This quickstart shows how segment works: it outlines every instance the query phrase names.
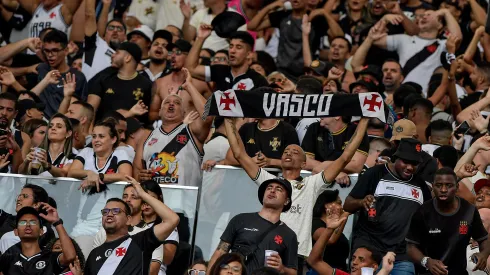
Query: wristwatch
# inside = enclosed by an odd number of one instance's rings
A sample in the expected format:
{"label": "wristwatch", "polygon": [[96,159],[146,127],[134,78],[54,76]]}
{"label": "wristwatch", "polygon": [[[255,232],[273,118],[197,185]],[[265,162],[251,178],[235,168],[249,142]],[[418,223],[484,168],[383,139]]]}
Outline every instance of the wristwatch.
{"label": "wristwatch", "polygon": [[421,262],[421,265],[428,270],[427,265],[427,264],[429,257],[424,257]]}
{"label": "wristwatch", "polygon": [[61,219],[59,219],[59,220],[53,223],[52,226],[55,227],[61,224],[63,224],[63,220]]}
{"label": "wristwatch", "polygon": [[101,181],[104,181],[104,174],[103,173],[99,173],[99,177]]}

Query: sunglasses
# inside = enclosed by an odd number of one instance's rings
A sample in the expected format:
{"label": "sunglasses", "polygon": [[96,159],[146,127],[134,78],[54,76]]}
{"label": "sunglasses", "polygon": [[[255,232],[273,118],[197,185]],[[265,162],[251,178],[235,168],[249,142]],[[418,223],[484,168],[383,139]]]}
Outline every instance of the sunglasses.
{"label": "sunglasses", "polygon": [[39,222],[35,220],[25,221],[27,220],[22,220],[18,222],[18,225],[21,226],[25,226],[29,225],[31,226],[35,226],[39,224]]}
{"label": "sunglasses", "polygon": [[188,271],[188,275],[205,275],[206,273],[206,271],[191,269],[189,270]]}
{"label": "sunglasses", "polygon": [[123,32],[124,30],[125,29],[121,26],[117,26],[109,25],[107,28],[107,30],[112,31],[117,30],[119,32]]}
{"label": "sunglasses", "polygon": [[186,54],[188,53],[180,50],[174,50],[169,52],[170,55],[174,54],[178,56],[183,55],[181,54]]}
{"label": "sunglasses", "polygon": [[105,216],[106,216],[111,212],[115,215],[117,215],[121,213],[126,213],[125,211],[120,208],[105,208],[101,210],[102,215]]}

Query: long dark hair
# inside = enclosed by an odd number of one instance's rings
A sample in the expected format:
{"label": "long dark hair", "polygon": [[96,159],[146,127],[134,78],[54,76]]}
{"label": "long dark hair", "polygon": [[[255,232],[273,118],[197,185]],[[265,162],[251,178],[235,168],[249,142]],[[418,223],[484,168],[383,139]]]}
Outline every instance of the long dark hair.
{"label": "long dark hair", "polygon": [[[70,238],[72,242],[75,249],[76,254],[78,257],[80,264],[81,270],[85,270],[84,269],[86,263],[85,258],[81,249],[77,242],[74,239]],[[53,247],[55,243],[59,238],[53,238],[47,243],[44,249],[44,251],[47,251],[52,252]]]}
{"label": "long dark hair", "polygon": [[[141,187],[147,192],[150,191],[156,194],[159,200],[163,202],[164,202],[163,198],[163,194],[159,184],[152,180],[148,180],[141,183]],[[154,220],[154,225],[158,224],[162,222],[161,218],[157,215],[157,217],[155,221]]]}
{"label": "long dark hair", "polygon": [[323,214],[325,214],[326,210],[325,209],[325,204],[333,202],[335,202],[337,199],[339,192],[338,190],[327,190],[322,193],[321,193],[317,199],[313,209],[313,217],[316,218],[321,218]]}
{"label": "long dark hair", "polygon": [[247,270],[243,260],[243,258],[240,254],[236,253],[228,253],[219,257],[211,268],[209,273],[206,275],[219,275],[221,270],[221,266],[224,265],[228,264],[235,261],[240,263],[242,267],[242,270],[241,275],[245,275],[247,274]]}
{"label": "long dark hair", "polygon": [[101,126],[109,128],[109,136],[112,138],[116,137],[116,141],[113,146],[113,149],[117,148],[119,143],[119,136],[116,129],[116,126],[118,123],[115,119],[110,117],[111,118],[107,118],[102,121],[97,122],[94,126],[94,128],[98,126]]}

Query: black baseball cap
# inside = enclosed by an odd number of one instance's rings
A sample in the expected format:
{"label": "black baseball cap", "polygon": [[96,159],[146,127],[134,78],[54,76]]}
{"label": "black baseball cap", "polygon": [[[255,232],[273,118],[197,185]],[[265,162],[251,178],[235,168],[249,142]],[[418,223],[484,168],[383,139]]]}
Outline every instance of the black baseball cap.
{"label": "black baseball cap", "polygon": [[162,29],[155,32],[153,36],[153,40],[152,43],[158,38],[160,38],[165,39],[168,43],[166,49],[170,51],[173,47],[172,39],[173,37],[171,33],[169,31],[165,30]]}
{"label": "black baseball cap", "polygon": [[265,191],[269,184],[273,183],[277,183],[282,185],[286,190],[288,194],[289,202],[288,204],[284,206],[282,212],[286,212],[291,208],[292,202],[292,187],[291,183],[287,180],[281,177],[277,177],[279,178],[275,178],[264,181],[260,186],[258,192],[258,197],[261,204],[263,204],[263,196],[264,198]]}
{"label": "black baseball cap", "polygon": [[237,12],[233,11],[224,11],[216,16],[211,23],[213,29],[218,36],[222,38],[228,38],[242,26],[246,24],[246,20],[242,15]]}
{"label": "black baseball cap", "polygon": [[134,43],[128,42],[124,42],[119,45],[118,50],[123,50],[127,52],[135,59],[136,63],[140,63],[140,62],[142,58],[142,51],[138,45]]}
{"label": "black baseball cap", "polygon": [[352,93],[355,87],[358,86],[362,86],[368,89],[369,92],[378,92],[378,88],[375,83],[368,78],[363,78],[365,79],[361,79],[349,85],[349,92]]}
{"label": "black baseball cap", "polygon": [[305,69],[308,71],[310,71],[319,76],[323,76],[326,77],[328,76],[328,72],[334,67],[334,64],[329,62],[326,62],[318,60],[313,60],[308,68]]}
{"label": "black baseball cap", "polygon": [[251,34],[246,31],[236,31],[229,35],[229,40],[235,39],[239,39],[243,41],[245,43],[249,45],[253,50],[255,42],[255,41]]}
{"label": "black baseball cap", "polygon": [[421,148],[422,144],[417,140],[412,138],[402,138],[398,147],[396,151],[393,155],[394,156],[403,160],[411,161],[419,163],[423,162],[422,161],[422,157]]}
{"label": "black baseball cap", "polygon": [[27,206],[25,206],[18,211],[16,217],[16,227],[18,223],[24,215],[31,214],[35,216],[38,219],[40,227],[42,227],[42,219],[39,214],[39,213],[35,208]]}
{"label": "black baseball cap", "polygon": [[362,70],[358,72],[355,72],[354,74],[357,80],[361,75],[369,75],[373,76],[380,84],[382,81],[382,72],[379,66],[375,65],[365,65]]}
{"label": "black baseball cap", "polygon": [[40,102],[38,103],[33,100],[28,99],[24,99],[17,102],[17,104],[18,114],[17,112],[16,120],[18,121],[25,115],[27,110],[34,109],[36,109],[40,111],[41,112],[43,112],[45,108],[46,107],[44,103]]}
{"label": "black baseball cap", "polygon": [[183,39],[178,39],[173,45],[172,50],[173,48],[177,48],[181,51],[184,52],[189,53],[192,47],[192,45],[187,41]]}

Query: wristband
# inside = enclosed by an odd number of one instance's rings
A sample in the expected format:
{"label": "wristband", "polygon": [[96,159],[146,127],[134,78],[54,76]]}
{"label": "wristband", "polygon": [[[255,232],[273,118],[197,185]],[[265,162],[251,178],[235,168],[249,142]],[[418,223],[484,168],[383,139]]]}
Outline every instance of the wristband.
{"label": "wristband", "polygon": [[59,220],[53,223],[52,226],[55,227],[61,224],[62,225],[63,224],[63,220],[61,219],[59,219]]}
{"label": "wristband", "polygon": [[105,175],[103,173],[99,173],[99,177],[101,181],[104,181],[104,177]]}

